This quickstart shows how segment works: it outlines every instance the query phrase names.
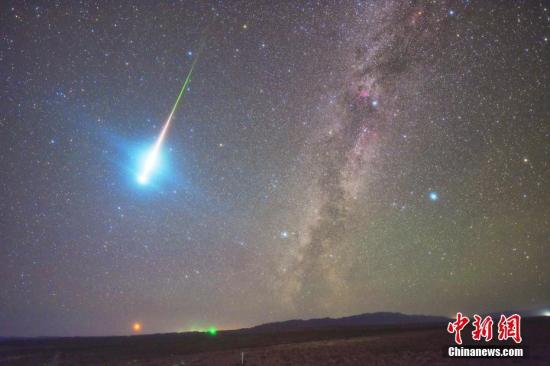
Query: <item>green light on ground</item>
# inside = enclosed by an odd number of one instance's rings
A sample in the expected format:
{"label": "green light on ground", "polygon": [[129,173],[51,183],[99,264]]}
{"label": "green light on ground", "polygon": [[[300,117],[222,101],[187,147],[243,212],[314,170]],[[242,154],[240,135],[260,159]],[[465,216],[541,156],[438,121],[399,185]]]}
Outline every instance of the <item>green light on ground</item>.
{"label": "green light on ground", "polygon": [[207,329],[206,332],[213,336],[215,336],[217,333],[217,329],[213,327],[211,327]]}

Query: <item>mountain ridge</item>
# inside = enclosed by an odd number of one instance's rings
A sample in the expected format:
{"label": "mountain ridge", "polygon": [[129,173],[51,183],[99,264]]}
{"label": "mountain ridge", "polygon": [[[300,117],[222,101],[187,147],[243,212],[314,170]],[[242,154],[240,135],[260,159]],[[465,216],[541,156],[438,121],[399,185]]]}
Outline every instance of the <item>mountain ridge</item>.
{"label": "mountain ridge", "polygon": [[328,327],[353,326],[393,325],[400,324],[431,324],[448,322],[451,319],[441,316],[437,316],[410,314],[405,314],[397,312],[374,312],[336,318],[329,317],[306,319],[294,319],[283,321],[265,323],[247,328],[240,329],[237,331],[246,332],[268,331],[297,330],[313,328]]}

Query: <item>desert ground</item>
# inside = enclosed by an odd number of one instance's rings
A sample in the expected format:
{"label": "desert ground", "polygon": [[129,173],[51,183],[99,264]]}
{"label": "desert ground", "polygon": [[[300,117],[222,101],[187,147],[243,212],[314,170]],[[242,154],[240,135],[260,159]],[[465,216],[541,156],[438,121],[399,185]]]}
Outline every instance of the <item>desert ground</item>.
{"label": "desert ground", "polygon": [[[444,356],[445,348],[453,343],[443,324],[363,327],[347,327],[270,332],[223,331],[215,335],[196,333],[149,335],[122,337],[93,337],[71,338],[27,339],[7,340],[0,342],[0,365],[156,365],[160,366],[177,365],[347,365],[550,365],[550,317],[524,319],[522,335],[524,339],[522,346],[527,352],[527,357],[520,359],[452,359]],[[474,344],[463,332],[465,344]]]}

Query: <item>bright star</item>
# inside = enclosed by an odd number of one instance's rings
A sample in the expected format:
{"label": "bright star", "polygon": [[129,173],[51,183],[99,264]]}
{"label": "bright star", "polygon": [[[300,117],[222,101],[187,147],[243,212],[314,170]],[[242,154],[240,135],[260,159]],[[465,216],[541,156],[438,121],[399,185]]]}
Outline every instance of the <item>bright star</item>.
{"label": "bright star", "polygon": [[430,192],[429,195],[430,200],[435,201],[436,201],[440,198],[439,197],[437,192]]}

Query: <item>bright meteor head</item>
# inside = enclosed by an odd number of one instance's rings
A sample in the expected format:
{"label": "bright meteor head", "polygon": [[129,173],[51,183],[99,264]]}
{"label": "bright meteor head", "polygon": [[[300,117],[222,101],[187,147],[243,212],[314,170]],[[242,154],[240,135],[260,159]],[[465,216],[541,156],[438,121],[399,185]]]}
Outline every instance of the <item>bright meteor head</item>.
{"label": "bright meteor head", "polygon": [[145,185],[149,183],[151,174],[152,174],[158,164],[159,156],[159,149],[156,149],[156,145],[149,151],[144,162],[143,168],[139,175],[137,176],[137,180],[141,185]]}
{"label": "bright meteor head", "polygon": [[149,182],[149,177],[143,174],[141,176],[140,174],[137,178],[138,183],[142,185],[147,185]]}

